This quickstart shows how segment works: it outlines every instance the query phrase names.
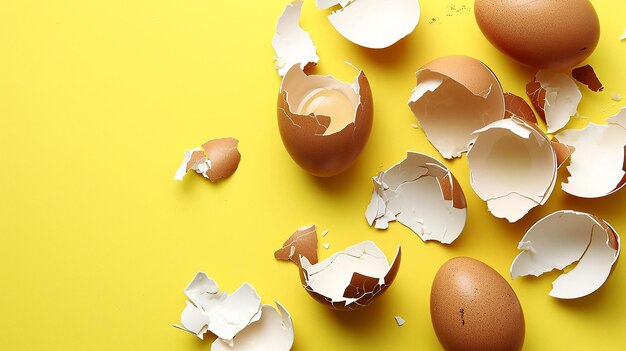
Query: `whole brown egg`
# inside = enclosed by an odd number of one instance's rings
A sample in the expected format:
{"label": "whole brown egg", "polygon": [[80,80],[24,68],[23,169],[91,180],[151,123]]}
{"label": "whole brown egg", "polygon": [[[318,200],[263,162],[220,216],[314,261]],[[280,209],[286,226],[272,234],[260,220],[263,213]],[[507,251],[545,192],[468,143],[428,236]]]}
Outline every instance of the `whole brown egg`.
{"label": "whole brown egg", "polygon": [[589,0],[537,0],[533,1],[523,0],[476,0],[474,7],[476,20],[481,30],[488,40],[498,49],[520,63],[540,69],[561,70],[570,68],[585,60],[597,46],[600,34],[600,26],[598,17],[594,8]]}
{"label": "whole brown egg", "polygon": [[430,302],[431,317],[434,329],[441,344],[445,350],[481,351],[490,350],[515,351],[521,349],[524,341],[525,331],[524,316],[518,299],[514,291],[504,278],[489,266],[475,259],[464,257],[458,257],[450,260],[441,267],[437,273],[432,284]]}

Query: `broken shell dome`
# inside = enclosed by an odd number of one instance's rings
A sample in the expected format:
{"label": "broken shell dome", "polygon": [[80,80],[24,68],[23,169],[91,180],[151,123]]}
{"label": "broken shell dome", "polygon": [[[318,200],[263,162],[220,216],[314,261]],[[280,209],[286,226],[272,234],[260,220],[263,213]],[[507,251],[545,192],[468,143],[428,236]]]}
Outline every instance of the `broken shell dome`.
{"label": "broken shell dome", "polygon": [[316,176],[326,177],[336,175],[346,170],[354,163],[366,144],[372,128],[373,104],[369,83],[364,73],[360,71],[352,84],[340,81],[331,76],[306,75],[298,65],[293,65],[284,77],[280,87],[277,110],[279,131],[286,149],[297,164],[310,173]]}
{"label": "broken shell dome", "polygon": [[531,209],[546,202],[553,191],[556,182],[558,165],[557,158],[551,142],[544,133],[535,126],[527,123],[516,117],[495,122],[475,132],[475,139],[467,155],[470,171],[470,184],[479,197],[487,202],[489,211],[498,218],[505,218],[510,222],[514,222],[520,219]]}
{"label": "broken shell dome", "polygon": [[304,288],[315,300],[326,306],[334,309],[347,311],[361,308],[369,305],[374,299],[383,294],[395,279],[399,268],[401,257],[401,251],[399,245],[393,262],[389,264],[385,255],[372,241],[361,242],[318,262],[317,251],[317,235],[315,226],[300,228],[284,243],[283,247],[275,252],[275,259],[290,260],[297,264],[300,269],[300,277]]}
{"label": "broken shell dome", "polygon": [[317,0],[317,8],[326,9],[340,4],[341,8],[331,13],[328,18],[335,29],[344,37],[354,43],[364,47],[377,49],[389,47],[412,32],[418,24],[420,16],[420,6],[418,0]]}
{"label": "broken shell dome", "polygon": [[582,130],[565,130],[555,136],[562,143],[570,146],[574,149],[567,169],[570,174],[566,182],[562,183],[562,189],[572,195],[585,198],[596,198],[609,195],[621,189],[626,183],[626,108],[622,108],[619,113],[607,119],[608,124],[601,125],[592,123]]}
{"label": "broken shell dome", "polygon": [[294,339],[293,325],[289,313],[276,301],[278,311],[270,305],[261,305],[261,299],[254,288],[247,283],[242,284],[235,292],[229,295],[226,291],[220,292],[216,282],[203,272],[198,272],[184,291],[189,300],[181,316],[181,325],[173,325],[178,328],[190,332],[202,340],[208,331],[217,337],[212,344],[211,351],[287,351],[291,349]]}
{"label": "broken shell dome", "polygon": [[472,133],[492,122],[503,119],[505,114],[505,106],[504,95],[499,81],[490,69],[481,62],[473,58],[465,56],[446,56],[434,60],[420,68],[416,73],[417,85],[413,90],[408,104],[428,139],[444,158],[449,159],[461,156],[461,153],[466,152],[473,137]]}
{"label": "broken shell dome", "polygon": [[576,266],[566,273],[561,274],[553,283],[553,288],[549,296],[562,299],[570,299],[582,297],[592,293],[601,287],[609,276],[619,256],[620,250],[620,238],[616,231],[606,222],[595,216],[585,213],[565,210],[556,212],[545,217],[532,226],[519,243],[518,248],[523,251],[514,259],[510,270],[512,278],[531,275],[537,276],[555,269],[561,270],[570,265],[577,262]]}
{"label": "broken shell dome", "polygon": [[365,213],[366,218],[370,226],[374,224],[377,229],[386,229],[390,221],[397,220],[412,230],[424,241],[433,240],[446,244],[452,243],[461,233],[465,225],[467,213],[467,206],[464,194],[456,179],[446,167],[435,159],[427,155],[413,152],[409,152],[404,160],[373,178],[374,188],[371,201]]}

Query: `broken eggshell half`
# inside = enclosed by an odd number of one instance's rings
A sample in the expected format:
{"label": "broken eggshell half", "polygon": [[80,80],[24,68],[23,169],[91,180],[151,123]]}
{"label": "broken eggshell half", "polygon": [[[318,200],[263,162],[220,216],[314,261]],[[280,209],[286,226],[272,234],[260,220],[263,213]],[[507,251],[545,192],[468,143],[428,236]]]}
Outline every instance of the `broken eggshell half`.
{"label": "broken eggshell half", "polygon": [[373,178],[374,188],[370,204],[364,214],[370,226],[374,225],[378,229],[387,229],[389,222],[396,220],[411,229],[424,241],[433,240],[446,244],[452,243],[461,233],[466,222],[467,212],[466,200],[462,189],[453,175],[443,164],[430,156],[414,152],[409,152],[404,160]]}
{"label": "broken eggshell half", "polygon": [[327,17],[335,29],[348,40],[360,46],[377,49],[389,47],[413,32],[419,22],[420,14],[420,6],[418,0],[388,0],[384,1],[376,0],[317,0],[317,8],[326,9],[340,4],[341,8],[333,12]]}
{"label": "broken eggshell half", "polygon": [[336,175],[346,170],[354,163],[366,144],[372,128],[373,112],[373,102],[369,83],[363,71],[359,71],[355,81],[351,84],[340,81],[331,76],[306,75],[298,65],[293,65],[284,77],[280,87],[277,110],[279,131],[283,142],[290,155],[298,165],[315,176],[327,177]]}
{"label": "broken eggshell half", "polygon": [[284,76],[290,67],[296,64],[300,65],[301,69],[305,71],[316,65],[319,60],[315,46],[309,34],[299,26],[299,22],[303,1],[301,0],[296,0],[287,4],[276,25],[276,32],[273,38],[272,43],[275,53],[275,65],[279,75]]}
{"label": "broken eggshell half", "polygon": [[228,138],[213,139],[194,149],[185,152],[183,161],[175,175],[175,180],[182,181],[184,177],[191,169],[213,182],[230,176],[235,172],[238,167],[241,158],[241,154],[237,151],[238,139],[228,137]]}
{"label": "broken eggshell half", "polygon": [[301,283],[305,289],[315,300],[328,307],[338,310],[348,311],[357,309],[367,306],[376,298],[384,293],[393,282],[397,274],[401,259],[401,251],[399,245],[393,262],[389,264],[385,255],[372,241],[365,241],[347,248],[343,251],[334,254],[324,260],[318,262],[316,242],[317,236],[314,226],[300,228],[285,242],[282,248],[276,251],[275,258],[282,260],[291,260],[299,266]]}
{"label": "broken eggshell half", "polygon": [[417,84],[413,90],[408,104],[425,133],[428,139],[444,158],[449,159],[461,156],[461,153],[466,152],[472,139],[472,133],[492,122],[503,119],[505,114],[505,104],[504,95],[499,81],[490,69],[480,61],[466,56],[446,56],[434,60],[426,64],[416,72]]}
{"label": "broken eggshell half", "polygon": [[475,138],[467,155],[470,171],[470,184],[479,197],[487,202],[489,211],[498,218],[505,218],[510,222],[515,222],[525,216],[528,211],[536,206],[543,205],[548,199],[552,192],[556,182],[558,165],[556,154],[548,137],[536,126],[516,117],[508,119],[497,121],[475,132]]}
{"label": "broken eggshell half", "polygon": [[626,183],[626,107],[621,109],[619,113],[607,119],[607,124],[602,125],[591,123],[585,128],[580,130],[564,130],[555,136],[560,142],[573,148],[567,169],[570,174],[566,182],[562,183],[562,189],[572,195],[584,198],[596,198],[609,195],[621,189]]}
{"label": "broken eggshell half", "polygon": [[526,87],[526,91],[537,113],[547,124],[547,133],[553,133],[561,129],[566,126],[572,116],[576,116],[578,106],[582,98],[582,94],[574,80],[564,73],[547,71],[539,71],[532,82],[528,83]]}
{"label": "broken eggshell half", "polygon": [[226,291],[220,292],[216,282],[203,272],[198,272],[184,291],[189,300],[181,316],[181,325],[174,325],[174,327],[187,331],[202,339],[207,332],[211,332],[217,337],[212,344],[211,351],[246,351],[250,350],[261,351],[286,351],[290,350],[294,340],[293,325],[289,314],[282,305],[276,302],[280,314],[270,305],[261,305],[261,299],[254,288],[247,283],[242,284],[235,292],[229,295]]}
{"label": "broken eggshell half", "polygon": [[606,222],[593,215],[574,211],[565,210],[558,211],[543,218],[530,228],[518,245],[518,249],[523,250],[514,260],[510,270],[512,278],[531,275],[537,276],[555,269],[561,270],[570,265],[577,262],[574,268],[560,275],[553,283],[553,287],[549,295],[556,298],[565,299],[571,299],[583,297],[592,293],[601,287],[609,276],[619,256],[620,250],[620,238],[616,231]]}

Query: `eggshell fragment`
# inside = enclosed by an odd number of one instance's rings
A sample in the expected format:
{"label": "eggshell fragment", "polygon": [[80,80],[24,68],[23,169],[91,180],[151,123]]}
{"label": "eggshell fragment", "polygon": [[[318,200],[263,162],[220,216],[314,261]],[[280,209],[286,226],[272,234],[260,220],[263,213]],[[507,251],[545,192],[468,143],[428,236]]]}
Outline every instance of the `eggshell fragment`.
{"label": "eggshell fragment", "polygon": [[572,147],[576,150],[572,153],[570,163],[567,169],[570,174],[566,182],[562,183],[562,189],[572,195],[585,198],[596,198],[609,195],[621,189],[626,183],[626,108],[622,108],[619,113],[607,119],[608,124],[602,125],[591,123],[585,128],[580,130],[565,130],[555,136],[562,143]]}
{"label": "eggshell fragment", "polygon": [[203,272],[198,272],[184,291],[189,300],[181,316],[181,325],[174,325],[174,327],[187,331],[203,339],[206,332],[210,332],[217,336],[211,347],[211,351],[235,350],[239,351],[256,350],[265,350],[286,351],[290,349],[293,343],[294,337],[293,327],[289,313],[276,301],[281,317],[271,305],[260,305],[261,299],[254,288],[247,283],[242,284],[234,293],[219,292],[217,284]]}
{"label": "eggshell fragment", "polygon": [[519,118],[530,124],[537,124],[537,120],[535,114],[529,104],[522,98],[514,94],[510,93],[504,93],[505,103],[505,118],[509,118],[514,116]]}
{"label": "eggshell fragment", "polygon": [[501,350],[513,351],[521,349],[524,341],[525,333],[524,315],[519,301],[514,291],[505,279],[493,269],[480,261],[465,257],[457,257],[446,262],[438,271],[433,281],[430,298],[430,309],[433,326],[438,339],[445,350],[462,350],[466,351]]}
{"label": "eggshell fragment", "polygon": [[317,253],[317,247],[318,239],[315,225],[305,227],[301,228],[296,231],[292,235],[283,245],[283,247],[275,252],[274,257],[280,260],[290,260],[299,266],[300,264],[300,256],[306,257],[310,263],[314,264],[318,262]]}
{"label": "eggshell fragment", "polygon": [[352,84],[342,82],[330,76],[306,75],[298,65],[294,65],[286,74],[281,84],[277,110],[279,130],[286,149],[297,164],[310,173],[316,176],[326,177],[336,175],[346,170],[354,163],[364,147],[371,131],[373,115],[373,102],[369,84],[364,72],[360,71]]}
{"label": "eggshell fragment", "polygon": [[590,0],[546,1],[510,0],[476,0],[474,4],[474,12],[478,25],[485,36],[495,47],[518,62],[540,69],[561,70],[568,69],[585,60],[594,50],[598,43],[600,35],[600,23],[596,12]]}
{"label": "eggshell fragment", "polygon": [[595,92],[603,91],[604,88],[603,85],[597,76],[592,66],[588,65],[584,65],[586,66],[579,67],[572,70],[572,77],[583,84],[589,87],[589,89]]}
{"label": "eggshell fragment", "polygon": [[577,262],[576,266],[566,273],[560,275],[553,283],[553,288],[549,296],[562,299],[570,299],[582,297],[591,294],[602,286],[610,274],[613,266],[619,257],[620,247],[620,237],[608,223],[592,215],[585,213],[565,210],[556,212],[543,218],[530,228],[518,245],[518,249],[523,250],[515,259],[511,266],[511,277],[532,275],[537,276],[555,269],[561,270],[570,265]]}
{"label": "eggshell fragment", "polygon": [[236,170],[240,161],[241,156],[237,149],[238,140],[233,138],[222,138],[208,141],[197,148],[185,152],[184,158],[183,162],[175,174],[175,180],[182,181],[183,177],[191,170],[195,171],[211,181],[214,181],[231,176]]}
{"label": "eggshell fragment", "polygon": [[313,66],[319,61],[315,46],[309,34],[302,29],[299,25],[299,20],[303,3],[303,0],[296,0],[287,5],[279,18],[276,27],[276,32],[272,42],[275,53],[275,64],[279,75],[284,76],[289,69],[295,64],[299,64],[301,69],[306,71]]}
{"label": "eggshell fragment", "polygon": [[[383,252],[371,241],[365,241],[349,247],[343,251],[336,253],[326,259],[314,264],[317,260],[317,251],[310,261],[305,255],[300,255],[300,277],[304,288],[315,300],[330,308],[349,311],[367,306],[377,297],[383,294],[394,280],[399,268],[401,257],[400,245],[392,264],[389,264]],[[292,241],[297,250],[304,241]],[[274,254],[276,258],[285,260],[282,256]],[[284,249],[288,245],[284,246],[276,252]]]}
{"label": "eggshell fragment", "polygon": [[537,113],[547,122],[547,133],[553,133],[566,126],[572,116],[576,115],[578,105],[583,97],[574,80],[565,74],[556,72],[544,71],[539,71],[536,76],[533,82],[528,83],[526,89],[528,95]]}
{"label": "eggshell fragment", "polygon": [[553,190],[557,177],[558,160],[550,141],[544,133],[534,125],[529,124],[518,118],[512,118],[495,122],[475,132],[475,139],[467,155],[470,169],[470,184],[480,198],[487,202],[489,211],[498,218],[505,218],[510,222],[514,222],[522,218],[531,209],[546,202]]}
{"label": "eggshell fragment", "polygon": [[329,0],[318,0],[317,6],[322,9],[328,8],[339,4],[342,8],[330,14],[328,18],[335,29],[344,37],[354,43],[364,47],[377,49],[389,47],[412,32],[418,24],[420,16],[420,8],[418,0],[389,0],[385,1],[375,0],[357,0],[345,1]]}
{"label": "eggshell fragment", "polygon": [[456,179],[446,167],[435,159],[427,155],[413,152],[409,152],[404,160],[373,178],[374,188],[371,201],[365,213],[369,225],[381,229],[386,229],[389,222],[397,220],[412,230],[424,241],[433,240],[446,244],[453,242],[461,233],[465,225],[467,213],[467,207],[464,194]]}
{"label": "eggshell fragment", "polygon": [[474,131],[483,127],[492,122],[503,119],[505,114],[505,106],[504,95],[499,82],[491,70],[480,61],[466,56],[445,56],[428,63],[416,72],[417,84],[413,90],[408,104],[420,124],[428,139],[444,158],[450,159],[456,157],[460,157],[462,153],[467,151]]}
{"label": "eggshell fragment", "polygon": [[406,323],[404,319],[403,318],[399,316],[395,316],[394,318],[396,322],[399,327],[404,325]]}

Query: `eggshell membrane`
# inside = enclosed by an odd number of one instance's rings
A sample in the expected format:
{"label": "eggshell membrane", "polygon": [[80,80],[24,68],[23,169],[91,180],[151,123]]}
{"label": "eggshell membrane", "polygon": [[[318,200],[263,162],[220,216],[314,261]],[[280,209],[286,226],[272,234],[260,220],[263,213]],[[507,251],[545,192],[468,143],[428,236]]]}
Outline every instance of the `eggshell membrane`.
{"label": "eggshell membrane", "polygon": [[557,158],[550,141],[544,133],[535,125],[529,124],[518,118],[513,118],[495,122],[480,130],[476,131],[476,138],[468,154],[468,161],[470,168],[470,184],[481,199],[486,200],[491,213],[498,218],[505,218],[510,222],[514,222],[522,218],[531,209],[546,202],[551,194],[556,182]]}
{"label": "eggshell membrane", "polygon": [[[371,131],[373,120],[373,101],[369,83],[363,71],[359,71],[355,83],[351,85],[337,80],[331,76],[307,75],[296,65],[291,68],[284,77],[280,90],[277,109],[279,130],[284,144],[288,152],[297,164],[310,173],[316,176],[327,177],[336,175],[346,170],[354,163],[366,144]],[[294,111],[299,103],[298,98],[303,97],[312,89],[325,88],[340,90],[354,103],[354,119],[338,131],[328,135],[325,133],[331,124],[332,116],[314,115],[301,115]]]}
{"label": "eggshell membrane", "polygon": [[446,56],[431,61],[417,71],[417,84],[409,101],[409,106],[418,120],[428,139],[446,159],[460,157],[461,153],[466,152],[472,137],[472,133],[490,123],[504,118],[505,110],[504,95],[499,81],[490,69],[481,62],[473,58],[465,56]]}
{"label": "eggshell membrane", "polygon": [[555,269],[561,270],[570,265],[576,263],[575,267],[566,273],[561,274],[553,283],[553,288],[549,296],[564,299],[570,299],[584,297],[594,292],[602,286],[611,273],[620,253],[620,238],[616,231],[606,222],[593,215],[581,212],[563,210],[551,214],[543,218],[531,227],[521,240],[518,247],[522,252],[516,257],[511,266],[511,277],[532,275],[537,276]]}
{"label": "eggshell membrane", "polygon": [[474,6],[475,16],[479,27],[487,39],[498,49],[515,60],[523,64],[540,69],[561,70],[570,68],[585,60],[594,50],[598,44],[600,33],[600,23],[596,12],[589,0],[570,0],[566,1],[554,0],[531,1],[525,0],[476,0]]}
{"label": "eggshell membrane", "polygon": [[466,351],[477,350],[505,350],[512,351],[521,349],[524,341],[525,333],[525,325],[523,312],[519,301],[514,291],[504,278],[490,267],[483,263],[474,259],[466,257],[457,257],[446,262],[438,271],[433,281],[430,298],[430,309],[433,326],[438,339],[445,350],[462,350]]}

